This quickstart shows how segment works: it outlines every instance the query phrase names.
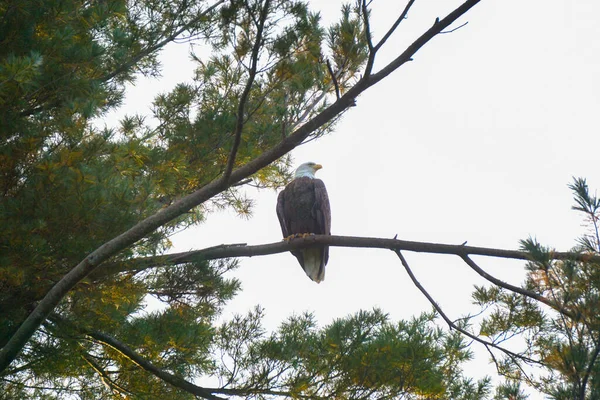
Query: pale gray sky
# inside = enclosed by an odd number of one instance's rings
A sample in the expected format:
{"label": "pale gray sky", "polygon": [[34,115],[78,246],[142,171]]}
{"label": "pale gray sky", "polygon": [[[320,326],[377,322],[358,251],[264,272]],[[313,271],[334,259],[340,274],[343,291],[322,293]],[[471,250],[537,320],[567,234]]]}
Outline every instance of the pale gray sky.
{"label": "pale gray sky", "polygon": [[[296,164],[312,160],[325,166],[317,175],[327,184],[332,210],[333,234],[392,238],[396,233],[400,239],[505,248],[517,248],[519,239],[534,235],[544,244],[568,251],[582,231],[580,216],[570,210],[572,196],[566,186],[573,176],[587,177],[591,188],[600,188],[597,160],[600,96],[600,25],[596,24],[600,3],[590,0],[528,0],[484,0],[460,20],[469,24],[453,33],[439,36],[417,53],[414,60],[358,98],[357,105],[348,112],[332,134],[293,151]],[[322,324],[362,309],[380,307],[394,318],[406,318],[431,308],[406,275],[393,252],[382,250],[332,248],[325,281],[318,285],[309,280],[291,254],[244,259],[235,274],[243,283],[243,291],[232,301],[225,314],[244,313],[258,303],[266,309],[266,327],[273,328],[290,314],[313,310]],[[174,237],[174,251],[185,251],[225,243],[265,244],[282,239],[275,210],[276,191],[248,191],[257,202],[251,220],[240,219],[231,212],[211,214],[205,224]],[[452,319],[475,310],[469,305],[472,286],[483,281],[455,257],[405,253],[419,279]],[[191,75],[193,67],[187,59],[186,45],[168,47],[165,57],[164,79],[138,82],[128,97],[126,111],[144,113],[152,96]],[[458,0],[418,1],[387,46],[376,68],[398,53],[435,21],[460,4]],[[404,5],[396,1],[375,0],[372,4],[374,37],[380,37]],[[523,278],[523,263],[477,258],[484,269],[516,285]],[[468,370],[476,376],[494,372],[484,352],[477,352],[483,357]],[[341,1],[318,2],[327,21],[336,17]]]}

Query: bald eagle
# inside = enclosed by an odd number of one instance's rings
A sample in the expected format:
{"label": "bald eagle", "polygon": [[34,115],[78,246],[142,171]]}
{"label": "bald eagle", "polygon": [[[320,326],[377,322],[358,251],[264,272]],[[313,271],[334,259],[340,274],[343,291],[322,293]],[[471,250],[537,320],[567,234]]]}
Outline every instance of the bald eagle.
{"label": "bald eagle", "polygon": [[[312,234],[330,235],[331,217],[330,206],[327,192],[323,181],[315,178],[315,172],[323,167],[313,162],[308,162],[299,166],[295,172],[294,178],[279,195],[276,209],[284,239],[289,239],[293,237]],[[325,272],[325,266],[328,261],[329,250],[328,246],[319,246],[292,252],[310,279],[318,283],[324,280]]]}

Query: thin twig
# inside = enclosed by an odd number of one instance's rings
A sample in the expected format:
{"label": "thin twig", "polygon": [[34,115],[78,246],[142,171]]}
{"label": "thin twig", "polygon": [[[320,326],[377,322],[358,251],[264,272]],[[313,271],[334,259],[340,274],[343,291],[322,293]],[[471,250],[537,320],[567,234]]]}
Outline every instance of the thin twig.
{"label": "thin twig", "polygon": [[[369,86],[375,84],[405,63],[412,60],[412,56],[417,52],[412,48],[422,46],[422,41],[429,41],[428,37],[433,37],[437,35],[442,31],[453,23],[470,9],[480,2],[482,0],[467,0],[461,5],[442,19],[436,19],[436,23],[432,26],[429,29],[426,33],[422,35],[405,50],[405,52],[400,55],[379,71],[369,76],[367,80]],[[384,40],[374,47],[377,50]],[[408,3],[412,6],[412,1]],[[384,35],[384,39],[388,39]]]}
{"label": "thin twig", "polygon": [[259,51],[263,40],[263,34],[266,21],[268,16],[270,0],[265,0],[257,26],[256,36],[251,55],[251,63],[248,77],[245,88],[240,97],[237,113],[237,117],[234,141],[222,179],[223,182],[228,182],[234,167],[237,153],[241,141],[241,137],[244,125],[244,113],[251,89],[254,83],[256,76],[259,55]]}
{"label": "thin twig", "polygon": [[238,182],[231,185],[231,187],[235,187],[244,185],[253,181],[251,178],[249,178]]}
{"label": "thin twig", "polygon": [[374,47],[375,54],[385,43],[394,32],[402,21],[405,19],[409,11],[413,4],[414,4],[415,0],[410,0],[405,7],[403,11],[394,23],[378,43]]}
{"label": "thin twig", "polygon": [[340,91],[338,82],[335,74],[332,68],[329,60],[326,61],[327,68],[329,72],[333,82],[335,88],[336,96],[339,101],[340,98]]}
{"label": "thin twig", "polygon": [[491,275],[485,271],[466,255],[462,255],[461,257],[465,263],[481,276],[496,285],[509,290],[513,292],[518,293],[538,301],[569,317],[574,320],[578,320],[578,315],[567,309],[562,305],[547,298],[539,294],[520,287],[509,284]]}
{"label": "thin twig", "polygon": [[468,24],[468,21],[464,23],[457,27],[447,31],[441,31],[440,34],[448,34],[456,31],[460,29]]}
{"label": "thin twig", "polygon": [[517,354],[509,350],[488,341],[484,340],[454,324],[450,318],[445,314],[441,308],[416,278],[404,257],[399,250],[394,250],[415,286],[419,289],[448,325],[452,329],[454,329],[466,336],[486,346],[490,346],[499,350],[512,357],[518,358],[531,363],[541,364],[541,362],[522,355]]}

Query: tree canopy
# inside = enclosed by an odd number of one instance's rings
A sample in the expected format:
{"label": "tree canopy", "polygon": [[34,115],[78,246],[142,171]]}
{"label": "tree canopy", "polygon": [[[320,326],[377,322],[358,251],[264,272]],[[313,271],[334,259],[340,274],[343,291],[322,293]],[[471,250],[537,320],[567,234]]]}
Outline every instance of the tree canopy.
{"label": "tree canopy", "polygon": [[[227,321],[220,320],[223,308],[241,289],[241,283],[227,274],[240,264],[233,256],[209,257],[201,253],[181,259],[160,257],[170,246],[171,233],[201,223],[214,209],[229,208],[248,216],[251,199],[244,197],[243,185],[277,189],[290,179],[290,149],[328,133],[357,96],[404,64],[424,45],[479,2],[470,0],[424,29],[424,33],[380,70],[375,70],[375,56],[406,17],[414,1],[408,1],[392,25],[376,41],[369,22],[370,2],[358,1],[342,7],[338,21],[326,27],[307,1],[177,0],[165,3],[150,0],[56,1],[0,1],[0,301],[0,389],[2,398],[254,398],[372,399],[399,398],[485,399],[494,396],[489,378],[475,380],[463,375],[461,366],[472,357],[468,333],[475,335],[471,318],[452,322],[452,330],[443,329],[439,309],[405,320],[393,321],[382,309],[364,310],[319,327],[311,313],[290,316],[272,333],[263,328],[261,307]],[[520,292],[503,286],[478,287],[473,296],[478,305],[495,310],[482,318],[478,336],[487,336],[497,348],[512,334],[525,338],[526,349],[494,360],[507,382],[498,386],[495,398],[522,398],[521,381],[557,399],[598,397],[598,277],[596,259],[560,259],[534,240],[523,241],[522,256],[528,259],[528,278]],[[193,79],[154,99],[151,116],[128,115],[114,128],[100,127],[103,116],[120,106],[127,86],[141,75],[160,76],[159,52],[175,41],[194,41],[204,48],[191,54],[197,66]],[[599,201],[590,195],[585,180],[575,180],[573,186],[577,207],[597,229]],[[596,233],[583,238],[577,252],[598,255],[600,239]],[[528,374],[531,365],[542,366],[544,373]]]}

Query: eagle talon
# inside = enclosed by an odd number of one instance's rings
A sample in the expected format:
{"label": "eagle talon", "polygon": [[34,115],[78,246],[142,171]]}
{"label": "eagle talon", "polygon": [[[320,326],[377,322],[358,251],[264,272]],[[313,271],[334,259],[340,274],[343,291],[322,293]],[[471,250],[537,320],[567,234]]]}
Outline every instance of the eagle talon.
{"label": "eagle talon", "polygon": [[305,238],[311,235],[315,235],[314,234],[306,233],[298,233],[287,236],[282,240],[289,242],[293,240],[294,239],[301,238]]}

